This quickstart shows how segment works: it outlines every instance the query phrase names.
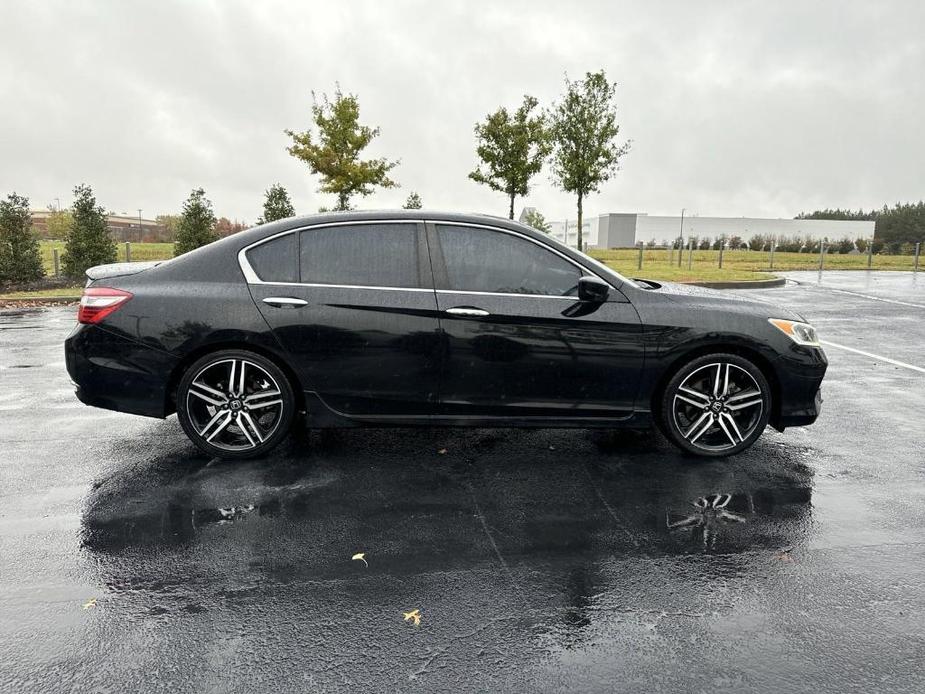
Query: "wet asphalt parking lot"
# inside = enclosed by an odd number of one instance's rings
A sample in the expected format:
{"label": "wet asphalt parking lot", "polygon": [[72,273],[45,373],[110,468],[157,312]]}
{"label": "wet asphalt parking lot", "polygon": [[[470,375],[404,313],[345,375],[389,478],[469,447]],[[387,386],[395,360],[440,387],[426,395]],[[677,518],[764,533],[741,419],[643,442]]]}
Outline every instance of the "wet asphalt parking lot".
{"label": "wet asphalt parking lot", "polygon": [[[922,692],[925,679],[925,273],[833,273],[788,275],[804,283],[753,293],[804,313],[819,328],[831,363],[824,387],[823,414],[814,427],[767,433],[751,450],[732,459],[708,463],[684,457],[658,435],[559,430],[356,430],[298,435],[271,459],[236,464],[209,460],[186,441],[175,418],[159,421],[91,409],[76,402],[64,368],[62,345],[74,322],[74,309],[0,311],[0,691],[399,691]],[[697,499],[732,495],[724,510],[699,510]]]}

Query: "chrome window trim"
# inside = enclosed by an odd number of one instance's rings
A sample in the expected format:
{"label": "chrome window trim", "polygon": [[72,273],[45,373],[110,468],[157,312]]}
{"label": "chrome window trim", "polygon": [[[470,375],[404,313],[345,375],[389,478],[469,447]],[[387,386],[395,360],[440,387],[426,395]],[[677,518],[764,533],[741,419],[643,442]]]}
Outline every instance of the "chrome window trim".
{"label": "chrome window trim", "polygon": [[331,284],[315,283],[292,283],[286,282],[264,281],[260,280],[249,284],[256,284],[266,286],[276,286],[330,288],[363,289],[393,291],[418,292],[424,292],[433,293],[435,290],[431,288],[392,287],[386,286],[364,285]]}
{"label": "chrome window trim", "polygon": [[[612,282],[603,278],[553,247],[520,232],[486,224],[450,221],[425,220],[435,226],[455,226],[484,229],[507,234],[526,240],[560,257],[580,270],[582,275],[588,274],[600,280],[613,289],[617,289]],[[567,297],[555,295],[512,293],[484,292],[469,290],[436,290],[441,292],[446,291],[454,293],[511,296],[546,297],[574,299],[578,297]]]}
{"label": "chrome window trim", "polygon": [[489,296],[524,298],[550,299],[579,301],[578,296],[547,295],[548,294],[532,294],[508,292],[488,292],[468,290],[453,290],[437,289],[436,292],[440,294],[461,294],[466,295]]}
{"label": "chrome window trim", "polygon": [[423,224],[423,220],[403,219],[401,220],[361,220],[320,223],[296,228],[288,229],[247,245],[238,252],[237,257],[239,266],[248,284],[257,284],[299,286],[337,287],[381,289],[391,289],[419,291],[434,291],[428,288],[377,287],[379,286],[361,285],[320,284],[298,282],[294,283],[264,281],[259,278],[247,259],[247,252],[258,246],[289,234],[294,234],[313,229],[350,225],[351,226],[377,224],[410,224],[419,225]]}
{"label": "chrome window trim", "polygon": [[350,226],[380,224],[410,224],[414,225],[427,224],[479,228],[511,235],[528,241],[562,258],[577,268],[580,272],[597,278],[613,288],[613,284],[551,246],[516,231],[486,224],[422,219],[405,219],[397,220],[377,219],[334,222],[327,222],[285,230],[247,245],[238,252],[237,257],[239,266],[248,284],[278,286],[298,286],[328,288],[366,289],[394,291],[433,292],[445,294],[457,294],[510,297],[543,298],[551,298],[563,300],[578,300],[578,296],[569,296],[463,290],[399,287],[391,287],[364,285],[264,281],[257,276],[246,256],[247,252],[256,247],[287,235],[315,229],[339,226]]}

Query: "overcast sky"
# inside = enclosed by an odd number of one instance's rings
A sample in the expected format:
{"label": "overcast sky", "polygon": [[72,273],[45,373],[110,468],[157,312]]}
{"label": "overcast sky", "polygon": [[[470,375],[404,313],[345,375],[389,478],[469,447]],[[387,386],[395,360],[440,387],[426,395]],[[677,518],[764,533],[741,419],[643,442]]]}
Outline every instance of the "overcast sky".
{"label": "overcast sky", "polygon": [[[34,208],[70,203],[73,185],[87,181],[108,210],[150,216],[177,211],[192,187],[204,187],[218,214],[253,222],[260,213],[265,188],[277,181],[287,187],[300,214],[334,202],[316,191],[318,183],[304,164],[287,155],[284,128],[302,130],[309,126],[311,91],[332,93],[336,82],[360,98],[362,122],[382,127],[368,154],[402,160],[392,174],[402,186],[356,201],[365,208],[398,207],[412,189],[432,208],[507,214],[505,197],[466,179],[475,164],[473,124],[500,105],[516,106],[527,92],[548,106],[562,91],[564,73],[574,78],[601,68],[618,84],[620,135],[633,141],[620,173],[585,204],[588,215],[624,210],[676,215],[682,207],[701,215],[790,217],[803,210],[829,206],[867,207],[925,197],[925,2],[829,2],[613,2],[526,1],[320,2],[70,1],[57,2],[0,0],[0,195],[15,191],[30,197]],[[554,188],[545,169],[522,204],[536,206],[549,218],[575,217],[573,197]]]}

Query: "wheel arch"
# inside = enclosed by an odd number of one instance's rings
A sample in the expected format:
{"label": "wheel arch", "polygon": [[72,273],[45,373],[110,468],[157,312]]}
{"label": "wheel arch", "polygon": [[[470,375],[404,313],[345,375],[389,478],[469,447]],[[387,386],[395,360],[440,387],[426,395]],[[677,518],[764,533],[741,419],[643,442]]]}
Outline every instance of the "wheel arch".
{"label": "wheel arch", "polygon": [[271,361],[282,370],[288,381],[295,397],[297,411],[304,410],[306,406],[304,390],[298,377],[286,360],[279,353],[260,345],[242,340],[227,340],[200,345],[184,355],[174,368],[169,377],[165,394],[164,412],[166,416],[176,411],[176,390],[183,375],[192,364],[202,357],[214,352],[231,349],[247,351],[257,354]]}
{"label": "wheel arch", "polygon": [[746,343],[736,342],[717,342],[698,345],[676,356],[662,371],[650,396],[650,406],[655,420],[660,421],[662,396],[671,378],[681,367],[697,358],[712,354],[729,353],[745,358],[755,364],[768,382],[771,392],[771,411],[769,421],[775,428],[780,415],[781,397],[780,382],[771,361],[757,348]]}

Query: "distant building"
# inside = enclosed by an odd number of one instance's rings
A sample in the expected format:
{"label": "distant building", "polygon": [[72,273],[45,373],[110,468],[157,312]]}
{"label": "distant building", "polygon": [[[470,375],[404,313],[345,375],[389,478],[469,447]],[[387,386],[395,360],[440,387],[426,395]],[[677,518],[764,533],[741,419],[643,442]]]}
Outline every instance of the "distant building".
{"label": "distant building", "polygon": [[[577,246],[577,219],[567,220],[558,220],[546,219],[547,224],[550,226],[550,236],[573,247]],[[586,247],[594,247],[594,243],[590,242],[589,238],[594,230],[596,240],[596,231],[593,227],[592,221],[588,218],[584,218],[582,226],[583,230],[583,241]],[[518,218],[518,221],[525,223],[526,216],[531,211],[535,211],[534,207],[525,207]]]}
{"label": "distant building", "polygon": [[[169,231],[166,226],[155,220],[134,217],[126,215],[107,215],[106,219],[109,232],[117,242],[169,241]],[[32,220],[32,228],[39,238],[49,238],[47,221],[53,212],[46,210],[31,210]]]}
{"label": "distant building", "polygon": [[612,213],[598,216],[594,224],[596,232],[595,239],[597,247],[604,248],[630,247],[639,243],[672,241],[680,236],[716,239],[722,237],[738,236],[745,240],[757,235],[779,237],[826,238],[832,241],[843,239],[872,238],[874,231],[875,221],[836,220],[770,219],[762,218],[685,216],[682,229],[680,216],[651,216],[644,213]]}
{"label": "distant building", "polygon": [[[875,221],[836,220],[769,219],[765,218],[684,216],[682,231],[680,216],[661,216],[635,213],[608,213],[583,220],[583,239],[587,248],[622,248],[652,241],[658,244],[675,241],[682,234],[686,241],[690,236],[716,238],[738,236],[746,241],[753,236],[797,237],[817,239],[827,238],[831,241],[843,239],[872,238],[874,231]],[[577,220],[559,221],[547,220],[552,228],[550,235],[572,247],[577,245]],[[523,212],[519,220],[525,219]]]}

